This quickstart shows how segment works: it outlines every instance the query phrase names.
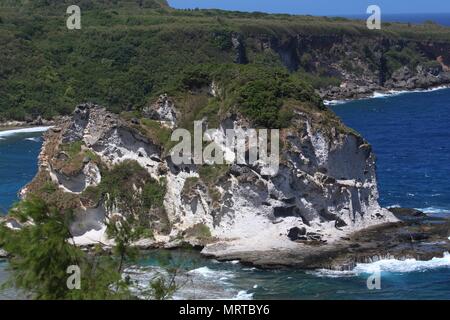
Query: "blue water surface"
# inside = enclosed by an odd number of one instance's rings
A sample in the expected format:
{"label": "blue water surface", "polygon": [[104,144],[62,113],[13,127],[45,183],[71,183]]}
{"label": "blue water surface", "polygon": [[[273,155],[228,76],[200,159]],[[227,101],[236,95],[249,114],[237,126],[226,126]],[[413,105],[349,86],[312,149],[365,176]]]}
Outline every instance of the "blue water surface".
{"label": "blue water surface", "polygon": [[377,159],[377,169],[380,194],[380,201],[383,206],[397,206],[423,209],[428,212],[438,214],[444,214],[450,211],[450,89],[427,92],[422,92],[402,94],[396,96],[355,101],[331,107],[347,125],[359,131],[373,146]]}
{"label": "blue water surface", "polygon": [[6,135],[5,132],[0,132],[0,213],[4,213],[10,208],[12,204],[18,200],[18,191],[24,186],[31,181],[37,171],[37,158],[39,154],[42,143],[41,137],[42,133],[26,133],[10,134]]}

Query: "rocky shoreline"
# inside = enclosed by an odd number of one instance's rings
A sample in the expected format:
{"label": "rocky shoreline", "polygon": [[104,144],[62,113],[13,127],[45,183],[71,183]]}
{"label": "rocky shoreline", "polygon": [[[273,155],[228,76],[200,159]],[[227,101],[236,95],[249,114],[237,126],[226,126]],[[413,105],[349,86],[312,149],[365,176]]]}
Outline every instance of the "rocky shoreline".
{"label": "rocky shoreline", "polygon": [[[433,218],[412,209],[389,209],[399,221],[368,225],[352,232],[340,235],[339,239],[327,242],[326,233],[322,237],[313,232],[308,225],[286,229],[286,234],[280,234],[279,240],[286,241],[285,237],[290,238],[282,247],[273,243],[261,249],[250,246],[246,250],[239,247],[241,243],[229,251],[226,244],[219,240],[205,245],[194,241],[171,241],[168,236],[161,236],[152,241],[141,241],[135,245],[141,249],[170,249],[182,246],[188,243],[202,249],[202,254],[221,261],[238,260],[243,264],[264,268],[273,268],[290,267],[302,269],[325,269],[346,270],[351,269],[359,262],[368,262],[386,257],[394,257],[398,259],[413,258],[424,260],[442,256],[446,251],[450,251],[450,220]],[[79,138],[75,133],[82,137],[87,133],[79,129],[88,128],[98,136],[95,131],[96,121],[104,119],[105,114],[110,124],[100,121],[102,130],[106,130],[119,128],[130,132],[135,140],[137,136],[144,149],[152,143],[140,136],[130,123],[118,119],[96,106],[86,106],[76,110],[80,113],[89,113],[75,120],[65,119],[63,128],[57,128],[49,134],[60,136],[62,132],[70,132],[70,126],[73,124],[75,140]],[[31,122],[6,122],[0,124],[0,128],[16,128],[20,126],[55,125],[55,121],[39,119]],[[251,170],[246,172],[243,168],[232,168],[230,174],[236,177],[239,183],[246,183],[247,179],[259,181],[258,175]],[[121,147],[122,152],[137,153],[136,159],[141,159],[142,149],[126,151],[129,146],[122,144],[122,135],[113,141],[108,141],[108,149]],[[290,219],[289,212],[284,211],[293,208],[283,203],[284,213],[277,220]],[[41,153],[40,163],[51,156],[57,158],[58,154],[49,154]],[[53,180],[60,185],[61,190],[69,191],[56,175]],[[203,196],[198,189],[193,200],[200,201]],[[183,202],[180,207],[183,213],[187,205],[192,206],[191,202]],[[0,258],[7,258],[7,253],[0,249]],[[173,111],[174,106],[164,101],[162,103]],[[322,183],[310,181],[324,187],[330,182]],[[335,225],[332,232],[339,233],[339,229]],[[353,91],[352,98],[358,97],[357,91]],[[94,212],[98,207],[92,207],[88,213]],[[83,126],[76,126],[78,120]],[[42,168],[47,168],[46,160]],[[287,198],[276,202],[286,202]],[[274,246],[272,250],[267,250],[269,246]],[[180,175],[179,170],[173,175]],[[93,221],[100,226],[100,221]],[[273,225],[279,225],[274,220]],[[313,148],[320,148],[313,144]],[[104,139],[108,139],[106,133]]]}
{"label": "rocky shoreline", "polygon": [[26,121],[17,121],[13,120],[0,122],[0,132],[3,131],[13,130],[20,129],[37,127],[44,126],[52,126],[55,124],[56,120],[52,120],[44,119],[40,117],[36,117],[38,118],[32,120]]}
{"label": "rocky shoreline", "polygon": [[[331,244],[315,243],[307,243],[303,241],[296,241],[300,245],[294,249],[259,251],[244,251],[231,253],[216,251],[212,254],[202,247],[193,247],[206,257],[223,262],[230,261],[239,261],[242,265],[266,269],[275,269],[292,268],[304,270],[310,270],[323,269],[341,271],[352,271],[358,263],[369,263],[384,259],[395,259],[399,260],[414,259],[421,261],[426,261],[443,256],[445,252],[450,252],[450,219],[438,218],[431,217],[424,213],[414,209],[392,208],[391,210],[399,220],[399,222],[377,225],[358,231]],[[171,250],[185,247],[187,243],[171,246],[154,244],[148,245],[142,243],[135,246],[144,252],[159,249]],[[7,259],[10,255],[0,248],[0,259]],[[90,245],[84,248],[89,249]]]}
{"label": "rocky shoreline", "polygon": [[339,86],[331,86],[317,90],[317,93],[326,101],[352,100],[372,97],[376,93],[388,95],[397,92],[425,91],[440,88],[450,87],[450,71],[446,65],[434,68],[425,68],[419,65],[414,71],[406,66],[399,69],[393,74],[389,80],[381,83],[372,79],[361,79],[355,80],[351,77],[342,82]]}
{"label": "rocky shoreline", "polygon": [[323,100],[325,105],[328,106],[354,101],[358,100],[371,99],[379,97],[388,97],[403,94],[413,93],[428,92],[439,90],[450,89],[450,83],[436,86],[432,86],[424,88],[406,89],[390,89],[383,87],[378,87],[378,89],[369,90],[365,93],[359,93],[351,94],[349,98],[348,95],[344,94],[340,95],[341,94],[334,95],[333,98]]}
{"label": "rocky shoreline", "polygon": [[277,268],[295,268],[307,270],[311,269],[325,269],[343,271],[351,270],[359,263],[368,263],[388,258],[402,260],[412,258],[422,261],[426,261],[436,257],[442,257],[445,252],[450,252],[450,219],[434,218],[428,216],[422,212],[412,209],[404,209],[396,208],[391,210],[400,221],[395,223],[388,223],[371,227],[358,231],[339,241],[331,244],[315,244],[303,245],[297,249],[276,251],[244,251],[236,253],[210,254],[203,252],[204,255],[222,261],[238,260],[241,264],[262,268],[272,269]]}

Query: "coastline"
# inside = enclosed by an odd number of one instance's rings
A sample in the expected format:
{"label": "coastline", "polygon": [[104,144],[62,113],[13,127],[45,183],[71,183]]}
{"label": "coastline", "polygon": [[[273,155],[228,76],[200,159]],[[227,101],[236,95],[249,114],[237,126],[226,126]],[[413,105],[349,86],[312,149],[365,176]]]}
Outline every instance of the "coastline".
{"label": "coastline", "polygon": [[14,127],[2,127],[0,124],[0,137],[3,137],[12,135],[20,133],[30,133],[45,132],[51,128],[53,126],[47,125],[49,126],[34,126]]}
{"label": "coastline", "polygon": [[265,269],[291,268],[305,270],[316,270],[321,269],[337,271],[350,271],[355,269],[358,264],[394,258],[400,261],[411,259],[424,262],[444,258],[448,259],[448,254],[450,250],[450,243],[448,233],[450,222],[450,218],[435,218],[413,209],[397,208],[391,210],[399,220],[398,222],[381,224],[362,229],[353,233],[347,238],[343,238],[337,242],[319,246],[315,245],[304,245],[295,249],[282,250],[258,251],[245,251],[230,253],[225,251],[218,254],[210,254],[204,250],[202,254],[207,257],[223,262],[230,261],[238,261],[243,265]]}
{"label": "coastline", "polygon": [[[289,250],[277,252],[272,251],[246,252],[240,252],[231,254],[224,252],[217,254],[211,254],[207,250],[203,251],[204,256],[216,259],[220,261],[233,261],[238,260],[245,264],[263,268],[293,267],[303,269],[316,269],[320,268],[340,270],[354,267],[355,263],[363,261],[377,255],[382,256],[396,252],[396,256],[402,259],[413,256],[422,261],[426,261],[442,254],[450,250],[448,234],[441,234],[441,227],[433,229],[440,234],[426,233],[414,229],[409,225],[401,224],[397,225],[393,224],[378,227],[378,233],[388,229],[396,234],[396,238],[382,239],[371,237],[364,237],[365,245],[357,249],[353,246],[361,240],[354,239],[344,240],[335,245],[315,246],[300,246],[294,250]],[[410,93],[416,93],[431,92],[439,90],[450,89],[449,85],[444,86],[437,86],[426,89],[399,90],[375,91],[369,96],[350,99],[323,102],[327,105],[331,105],[358,100],[381,98]],[[51,126],[26,125],[22,126],[4,126],[4,123],[0,123],[0,138],[18,133],[41,132],[47,131]],[[441,247],[430,248],[418,254],[416,250],[403,250],[404,246],[413,243],[423,245],[431,239],[438,243],[443,243]],[[385,247],[386,243],[391,243],[395,240],[397,247],[390,252],[384,252],[381,248]],[[403,234],[414,234],[418,237],[405,239]],[[441,225],[448,225],[447,219],[440,221]],[[372,249],[372,243],[377,243],[377,249]],[[365,232],[372,229],[361,229]],[[424,225],[429,228],[426,222]]]}
{"label": "coastline", "polygon": [[41,132],[40,128],[47,127],[49,128],[55,124],[55,120],[50,120],[42,119],[41,117],[37,117],[37,118],[31,121],[24,121],[10,120],[0,121],[0,133],[5,133],[3,132],[8,131],[31,130],[27,132],[36,132],[34,131],[30,131],[35,128],[39,131],[35,131],[37,132]]}
{"label": "coastline", "polygon": [[331,100],[323,99],[324,105],[328,106],[332,106],[336,105],[343,104],[354,101],[374,99],[381,98],[387,98],[405,94],[416,93],[424,93],[437,91],[442,90],[450,89],[450,83],[445,85],[434,86],[424,89],[417,88],[415,89],[408,89],[398,90],[392,89],[380,90],[376,90],[370,93],[358,96],[351,98],[335,99]]}

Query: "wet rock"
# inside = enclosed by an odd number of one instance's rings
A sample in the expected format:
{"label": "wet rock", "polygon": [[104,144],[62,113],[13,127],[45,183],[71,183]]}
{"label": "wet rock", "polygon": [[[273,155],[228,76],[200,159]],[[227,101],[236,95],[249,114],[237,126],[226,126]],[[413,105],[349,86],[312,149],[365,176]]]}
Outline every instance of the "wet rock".
{"label": "wet rock", "polygon": [[399,235],[399,238],[406,242],[412,242],[426,240],[430,238],[430,235],[426,234],[427,233],[414,232],[412,233],[404,233]]}
{"label": "wet rock", "polygon": [[339,218],[335,221],[335,227],[338,228],[342,228],[347,226],[347,223],[343,220]]}
{"label": "wet rock", "polygon": [[[302,227],[303,228],[294,227],[290,229],[287,236],[292,241],[302,240],[302,239],[306,240],[308,239],[305,237],[306,233],[306,228]],[[301,239],[299,238],[303,238]]]}
{"label": "wet rock", "polygon": [[299,216],[300,211],[299,210],[296,206],[288,206],[284,207],[275,207],[274,210],[274,216],[277,218],[292,217]]}
{"label": "wet rock", "polygon": [[[386,258],[402,260],[413,257],[418,260],[429,260],[435,257],[442,257],[444,253],[450,251],[450,242],[448,238],[450,227],[450,219],[442,219],[429,223],[424,220],[419,223],[413,222],[405,222],[391,223],[379,225],[355,232],[350,237],[343,237],[338,242],[326,243],[321,239],[319,234],[311,232],[301,235],[300,228],[296,227],[290,229],[288,235],[290,240],[302,243],[297,249],[260,251],[256,252],[237,252],[215,256],[219,260],[234,260],[239,259],[242,263],[267,268],[292,267],[304,269],[317,269],[350,270],[354,268],[357,263],[367,263]],[[312,245],[315,238],[318,245]]]}
{"label": "wet rock", "polygon": [[414,220],[427,218],[427,215],[421,211],[415,209],[407,208],[389,208],[389,212],[390,210],[398,219],[407,221],[408,220]]}

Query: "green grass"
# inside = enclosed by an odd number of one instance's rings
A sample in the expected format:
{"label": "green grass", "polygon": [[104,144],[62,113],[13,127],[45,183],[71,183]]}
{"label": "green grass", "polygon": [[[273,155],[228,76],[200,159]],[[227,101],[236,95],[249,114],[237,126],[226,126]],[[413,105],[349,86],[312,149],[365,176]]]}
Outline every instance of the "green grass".
{"label": "green grass", "polygon": [[210,239],[212,236],[209,227],[203,224],[197,224],[192,227],[186,230],[185,232],[185,236],[188,237],[192,237],[197,239],[206,241]]}
{"label": "green grass", "polygon": [[153,221],[158,220],[164,225],[163,229],[167,227],[169,222],[163,206],[163,203],[167,188],[164,180],[157,181],[150,176],[150,174],[135,161],[128,160],[116,165],[112,168],[103,170],[102,175],[102,180],[97,190],[91,190],[87,196],[95,196],[99,193],[103,199],[106,209],[110,211],[117,209],[126,217],[132,219],[135,228],[153,229]]}
{"label": "green grass", "polygon": [[83,151],[84,142],[80,141],[76,141],[74,142],[60,145],[59,150],[63,152],[67,155],[68,159],[62,160],[56,160],[55,168],[61,172],[69,176],[76,175],[82,170],[84,166],[84,161],[86,157],[91,161],[97,164],[101,163],[100,157],[94,152],[86,148],[85,147]]}
{"label": "green grass", "polygon": [[76,157],[81,151],[81,149],[84,143],[81,141],[77,141],[72,143],[66,144],[62,144],[60,148],[60,150],[66,152],[70,159],[72,159]]}
{"label": "green grass", "polygon": [[146,131],[146,134],[156,143],[164,147],[169,147],[171,143],[171,138],[172,130],[168,128],[163,126],[162,124],[155,120],[147,119],[144,118],[140,120],[142,125]]}

